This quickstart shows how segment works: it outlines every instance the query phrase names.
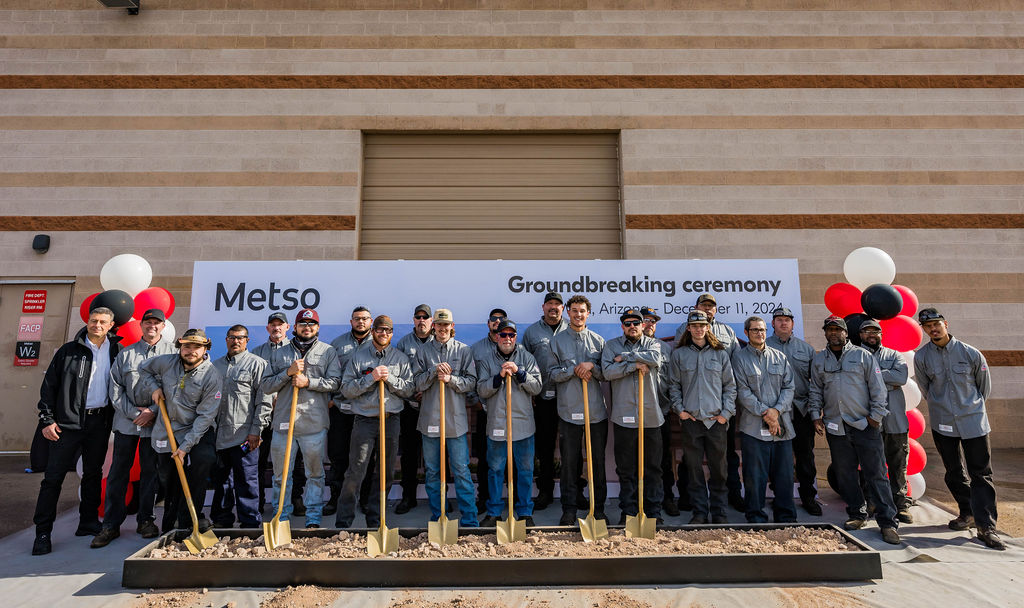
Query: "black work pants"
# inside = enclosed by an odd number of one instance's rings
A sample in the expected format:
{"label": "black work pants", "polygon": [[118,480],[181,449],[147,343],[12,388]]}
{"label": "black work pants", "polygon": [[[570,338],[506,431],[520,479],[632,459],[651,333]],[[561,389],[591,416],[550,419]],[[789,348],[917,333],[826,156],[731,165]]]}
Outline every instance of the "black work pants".
{"label": "black work pants", "polygon": [[[204,435],[191,449],[187,455],[184,466],[186,478],[197,515],[202,513],[210,475],[216,461],[215,439],[216,429],[210,429]],[[166,489],[164,512],[162,520],[161,531],[166,532],[172,529],[190,529],[192,525],[191,517],[174,460],[169,452],[158,454],[160,480]]]}
{"label": "black work pants", "polygon": [[740,454],[737,449],[737,438],[736,429],[738,426],[741,413],[739,407],[736,413],[728,425],[726,447],[727,479],[726,483],[730,500],[734,497],[741,499],[742,495],[741,477],[739,472],[740,462]]}
{"label": "black work pants", "polygon": [[795,478],[799,486],[799,493],[802,502],[807,503],[814,501],[817,494],[815,485],[816,477],[816,469],[814,458],[815,428],[812,420],[809,414],[802,414],[794,408],[793,419],[795,434],[792,444],[795,464]]}
{"label": "black work pants", "polygon": [[[637,428],[628,428],[613,424],[614,452],[616,463],[616,473],[619,479],[620,487],[619,501],[622,512],[627,515],[635,516],[639,514],[638,495],[638,449],[639,433]],[[661,477],[661,459],[662,455],[661,432],[658,427],[644,428],[644,514],[649,517],[660,517],[664,494]]]}
{"label": "black work pants", "polygon": [[[563,511],[575,512],[578,508],[577,497],[582,489],[579,485],[579,471],[584,467],[585,431],[583,426],[559,419],[559,444],[561,463],[560,488],[560,500]],[[608,420],[590,423],[591,445],[591,462],[594,479],[589,483],[590,491],[594,498],[595,512],[603,513],[607,494],[607,487],[605,467],[605,453],[607,440]]]}
{"label": "black work pants", "polygon": [[471,441],[471,455],[477,459],[477,493],[479,501],[486,501],[489,497],[487,446],[487,412],[482,407],[475,410],[475,424]]}
{"label": "black work pants", "polygon": [[[684,454],[684,460],[688,468],[688,493],[694,515],[703,515],[706,519],[709,515],[724,517],[727,500],[727,465],[726,458],[727,428],[730,424],[714,423],[709,429],[703,422],[695,420],[681,420]],[[709,475],[705,481],[704,466],[705,456],[707,460]]]}
{"label": "black work pants", "polygon": [[880,527],[899,528],[895,519],[896,511],[886,476],[884,450],[880,430],[868,426],[861,430],[844,423],[844,435],[826,434],[832,458],[832,466],[839,486],[838,491],[847,505],[846,512],[851,519],[867,520],[867,507],[864,493],[860,484],[860,474],[863,474],[869,497],[874,503],[876,508],[875,515]]}
{"label": "black work pants", "polygon": [[400,416],[400,428],[399,445],[401,469],[401,485],[403,493],[403,499],[415,499],[417,494],[418,474],[422,451],[421,442],[421,435],[416,427],[418,420],[419,410],[406,402]]}
{"label": "black work pants", "polygon": [[[349,464],[349,458],[351,447],[351,438],[355,415],[351,413],[342,411],[336,406],[329,409],[330,424],[327,437],[327,453],[328,459],[331,464],[331,472],[327,482],[331,490],[331,500],[337,502],[340,492]],[[368,474],[362,479],[361,496],[367,496],[371,486],[372,476]],[[368,464],[370,470],[376,467],[376,457],[374,454]],[[292,492],[293,502],[301,499],[301,491],[297,495],[294,486]],[[297,469],[302,461],[296,461]]]}
{"label": "black work pants", "polygon": [[[380,477],[379,464],[375,470],[370,469],[371,461],[378,461],[379,455],[375,457],[380,447],[379,427],[380,421],[378,417],[367,417],[355,414],[354,418],[348,467],[343,480],[338,506],[336,526],[340,528],[350,528],[355,516],[356,501],[364,496],[366,507],[366,524],[368,528],[377,528],[380,524],[380,503],[379,499]],[[399,424],[398,418],[392,414],[385,418],[385,432],[384,453],[385,473],[384,484],[386,493],[390,488],[392,477],[393,463],[397,457]],[[371,489],[372,496],[362,493],[366,490],[362,488],[365,479],[377,480],[374,493]]]}
{"label": "black work pants", "polygon": [[536,485],[539,493],[553,493],[554,483],[554,455],[558,429],[559,418],[557,412],[557,398],[545,399],[539,397],[534,399],[534,414],[536,427],[535,440],[535,451],[538,464],[535,474]]}
{"label": "black work pants", "polygon": [[674,415],[670,412],[666,412],[664,422],[660,428],[662,445],[662,454],[661,465],[663,481],[663,492],[664,500],[674,500],[673,489],[675,482],[674,470],[675,470],[672,445],[672,424],[671,420]]}
{"label": "black work pants", "polygon": [[992,480],[991,453],[989,435],[968,439],[946,436],[933,431],[933,439],[945,469],[945,482],[958,506],[961,517],[973,515],[980,529],[994,528],[997,520],[997,511],[995,487]]}
{"label": "black work pants", "polygon": [[136,518],[138,524],[154,520],[154,505],[159,482],[157,470],[157,454],[153,449],[150,437],[141,438],[137,435],[123,434],[115,431],[111,464],[107,478],[105,509],[103,524],[104,528],[119,529],[127,515],[125,499],[131,471],[137,452],[140,465],[140,473],[138,502],[139,506]]}
{"label": "black work pants", "polygon": [[906,471],[908,463],[909,451],[908,433],[887,433],[883,432],[882,435],[890,489],[897,512],[904,511],[910,507],[910,500],[907,493],[907,478]]}

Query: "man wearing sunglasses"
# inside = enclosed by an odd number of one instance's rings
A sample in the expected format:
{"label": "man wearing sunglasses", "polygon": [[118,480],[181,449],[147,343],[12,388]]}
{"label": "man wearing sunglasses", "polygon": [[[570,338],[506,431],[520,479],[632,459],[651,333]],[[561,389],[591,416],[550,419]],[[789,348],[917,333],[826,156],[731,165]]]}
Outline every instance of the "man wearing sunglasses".
{"label": "man wearing sunglasses", "polygon": [[[673,487],[676,481],[673,473],[672,424],[669,414],[671,402],[668,390],[669,384],[669,365],[665,364],[659,370],[659,382],[661,390],[659,400],[665,420],[660,428],[662,441],[662,475],[664,498],[662,507],[664,512],[670,516],[679,516],[681,506],[689,507],[688,493],[684,490],[689,482],[684,478],[680,480],[680,500],[676,500],[673,495]],[[640,308],[643,319],[643,335],[654,339],[656,344],[661,348],[665,361],[669,362],[674,342],[670,343],[657,338],[657,325],[661,318],[653,308],[646,306]],[[680,465],[680,471],[685,471],[685,465]]]}
{"label": "man wearing sunglasses", "polygon": [[[368,470],[373,453],[382,448],[379,435],[380,409],[379,382],[383,380],[385,392],[385,436],[383,446],[386,466],[384,484],[390,490],[393,466],[397,456],[399,437],[399,415],[404,406],[403,400],[409,397],[413,390],[413,375],[408,357],[400,350],[392,346],[393,326],[391,318],[381,314],[372,322],[372,341],[358,349],[351,355],[342,377],[342,395],[352,403],[353,424],[348,468],[345,473],[339,501],[336,528],[350,528],[355,516],[355,507],[363,480],[375,477],[374,473]],[[366,528],[377,528],[380,524],[379,500],[366,501]],[[379,466],[376,478],[379,484]]]}
{"label": "man wearing sunglasses", "polygon": [[[483,468],[482,464],[487,462],[488,414],[478,393],[474,391],[467,396],[467,402],[475,407],[476,421],[471,443],[472,454],[477,458],[479,472]],[[479,361],[493,352],[498,344],[498,325],[507,318],[507,314],[501,307],[490,310],[487,321],[488,334],[470,346],[474,360],[479,366]],[[483,511],[486,507],[489,494],[489,485],[485,475],[478,473],[478,482],[477,486],[478,496],[477,503],[478,511]]]}
{"label": "man wearing sunglasses", "polygon": [[[269,315],[266,327],[268,337],[267,341],[252,349],[252,353],[268,362],[271,360],[274,351],[290,344],[287,333],[290,328],[287,316],[282,312],[278,311]],[[268,424],[262,432],[259,450],[258,475],[259,483],[259,507],[261,514],[265,507],[267,483],[266,479],[268,470],[272,474],[272,467],[270,458],[273,434],[273,428]],[[302,507],[302,492],[305,485],[303,466],[295,466],[291,500],[297,513]]]}
{"label": "man wearing sunglasses", "polygon": [[[421,435],[416,428],[422,394],[416,390],[405,400],[400,419],[399,451],[400,455],[402,497],[395,510],[396,514],[405,514],[417,505],[418,472],[421,456]],[[415,359],[417,350],[432,337],[432,310],[428,304],[420,304],[414,309],[413,324],[413,331],[403,337],[397,342],[395,347],[406,355],[412,364]]]}

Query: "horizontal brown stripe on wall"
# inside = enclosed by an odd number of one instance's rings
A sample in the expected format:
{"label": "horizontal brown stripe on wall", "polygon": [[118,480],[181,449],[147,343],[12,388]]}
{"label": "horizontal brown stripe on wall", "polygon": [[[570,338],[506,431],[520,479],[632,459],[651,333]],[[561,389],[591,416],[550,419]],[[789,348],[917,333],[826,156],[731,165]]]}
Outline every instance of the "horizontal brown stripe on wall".
{"label": "horizontal brown stripe on wall", "polygon": [[355,229],[355,216],[349,215],[248,215],[130,216],[0,216],[0,230],[9,231],[183,231],[282,231],[295,230],[350,231]]}
{"label": "horizontal brown stripe on wall", "polygon": [[595,130],[660,129],[1024,129],[1024,115],[849,115],[731,116],[709,115],[656,116],[407,116],[352,115],[162,116],[66,116],[0,116],[0,130],[372,130],[485,130],[489,131],[582,129]]}
{"label": "horizontal brown stripe on wall", "polygon": [[993,367],[1011,367],[1024,366],[1024,351],[1016,350],[982,350],[983,353],[989,365]]}
{"label": "horizontal brown stripe on wall", "polygon": [[[945,272],[923,273],[909,273],[899,272],[894,283],[911,287],[923,305],[940,305],[948,303],[983,302],[990,304],[1008,304],[1024,302],[1024,273],[994,272],[950,273]],[[800,288],[804,302],[821,301],[825,290],[832,284],[846,280],[841,273],[829,274],[800,273]]]}
{"label": "horizontal brown stripe on wall", "polygon": [[762,215],[744,214],[630,214],[625,216],[625,228],[630,229],[675,229],[680,230],[735,229],[867,229],[876,230],[882,227],[889,229],[1015,229],[1024,228],[1024,214],[766,214]]}
{"label": "horizontal brown stripe on wall", "polygon": [[491,36],[429,35],[407,36],[367,35],[340,36],[336,35],[279,36],[269,35],[162,35],[142,36],[120,35],[0,35],[0,48],[53,49],[668,49],[675,50],[698,49],[798,49],[813,50],[836,49],[841,50],[944,49],[1024,49],[1024,38],[1009,36],[703,36],[684,35],[676,36],[645,35],[633,36],[603,35],[555,36]]}
{"label": "horizontal brown stripe on wall", "polygon": [[791,171],[756,170],[752,171],[627,171],[623,173],[623,184],[628,185],[860,185],[1015,185],[1024,184],[1024,171]]}
{"label": "horizontal brown stripe on wall", "polygon": [[288,186],[292,187],[315,186],[355,186],[359,176],[354,172],[272,172],[252,171],[248,172],[0,172],[0,187],[115,187],[119,186],[136,187],[231,187],[254,186]]}
{"label": "horizontal brown stripe on wall", "polygon": [[625,75],[577,74],[552,75],[233,75],[0,75],[0,89],[652,89],[743,89],[832,88],[840,89],[909,88],[925,89],[940,88],[1024,88],[1024,74],[997,75],[867,75],[809,74],[725,75]]}

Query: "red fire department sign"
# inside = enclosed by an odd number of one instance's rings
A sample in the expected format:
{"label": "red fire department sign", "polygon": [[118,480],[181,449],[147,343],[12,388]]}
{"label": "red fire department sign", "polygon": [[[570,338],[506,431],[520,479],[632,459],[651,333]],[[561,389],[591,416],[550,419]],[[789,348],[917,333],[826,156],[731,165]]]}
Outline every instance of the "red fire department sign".
{"label": "red fire department sign", "polygon": [[44,313],[45,311],[47,290],[26,290],[24,293],[22,313]]}

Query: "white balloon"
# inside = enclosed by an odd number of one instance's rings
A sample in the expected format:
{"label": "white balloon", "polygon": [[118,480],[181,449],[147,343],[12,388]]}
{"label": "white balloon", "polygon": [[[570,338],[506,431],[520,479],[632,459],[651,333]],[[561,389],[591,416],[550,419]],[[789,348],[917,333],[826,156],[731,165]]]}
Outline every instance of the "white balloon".
{"label": "white balloon", "polygon": [[150,286],[153,274],[150,264],[143,257],[133,254],[120,254],[107,261],[103,266],[100,273],[100,280],[104,290],[121,290],[126,292],[134,298],[140,292]]}
{"label": "white balloon", "polygon": [[922,498],[926,491],[926,482],[922,473],[916,473],[916,474],[908,476],[908,483],[911,497],[916,500]]}
{"label": "white balloon", "polygon": [[902,388],[906,402],[906,409],[909,410],[916,409],[922,400],[923,396],[919,387],[915,380],[909,380]]}
{"label": "white balloon", "polygon": [[164,341],[173,343],[176,336],[176,330],[174,326],[170,320],[165,320],[165,327],[161,334],[161,341]]}
{"label": "white balloon", "polygon": [[914,361],[915,355],[915,351],[907,351],[905,352],[901,352],[908,366],[908,378],[913,378],[915,374]]}
{"label": "white balloon", "polygon": [[847,281],[862,290],[874,284],[891,284],[896,274],[895,264],[889,254],[882,250],[874,247],[861,247],[850,253],[845,259],[843,269]]}

